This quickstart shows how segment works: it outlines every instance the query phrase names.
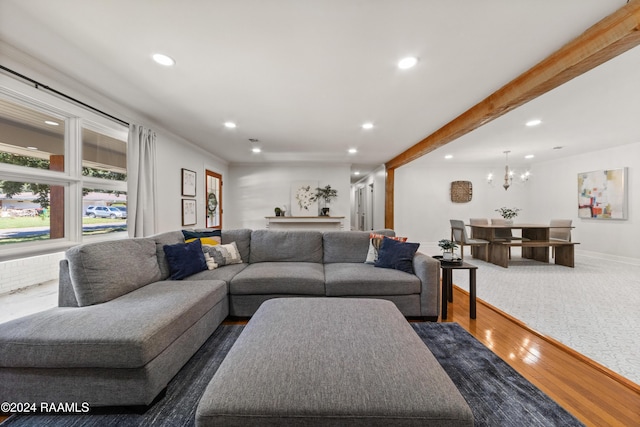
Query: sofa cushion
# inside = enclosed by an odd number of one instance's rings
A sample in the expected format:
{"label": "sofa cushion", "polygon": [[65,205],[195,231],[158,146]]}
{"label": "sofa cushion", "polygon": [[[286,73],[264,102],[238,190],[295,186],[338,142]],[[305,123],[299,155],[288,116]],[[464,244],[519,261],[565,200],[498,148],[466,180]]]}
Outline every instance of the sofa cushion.
{"label": "sofa cushion", "polygon": [[164,245],[172,245],[180,243],[185,243],[183,235],[181,231],[172,231],[158,234],[150,237],[156,242],[156,253],[161,273],[160,280],[164,280],[170,277],[170,268],[164,250]]}
{"label": "sofa cushion", "polygon": [[175,280],[181,280],[193,274],[207,269],[207,265],[205,259],[200,240],[197,239],[189,243],[181,243],[173,245],[167,245],[163,247],[168,261],[171,273],[170,279]]}
{"label": "sofa cushion", "polygon": [[245,263],[241,264],[235,264],[222,267],[211,270],[206,270],[195,274],[191,276],[189,276],[188,280],[222,280],[229,284],[232,278],[246,268],[250,264]]}
{"label": "sofa cushion", "polygon": [[[370,243],[369,232],[351,231],[328,231],[323,233],[324,263],[340,263],[347,262],[360,263],[365,262]],[[395,236],[394,231],[386,229],[375,231],[375,233],[390,236]]]}
{"label": "sofa cushion", "polygon": [[279,262],[277,263],[259,263],[251,264],[231,280],[229,294],[284,294],[307,295],[325,295],[324,276],[323,264],[299,262]]}
{"label": "sofa cushion", "polygon": [[323,263],[323,250],[322,233],[317,231],[306,231],[302,230],[288,231],[258,230],[253,230],[251,237],[251,246],[250,263],[273,262],[302,262]]}
{"label": "sofa cushion", "polygon": [[250,256],[251,235],[252,231],[251,229],[236,229],[232,230],[222,230],[222,244],[229,244],[234,241],[240,254],[241,258],[244,262],[249,262]]}
{"label": "sofa cushion", "polygon": [[154,240],[149,238],[136,238],[85,244],[74,247],[66,251],[66,257],[69,261],[69,271],[75,295],[79,306],[85,306],[105,302],[113,299],[160,279],[161,273],[156,254],[156,245]]}
{"label": "sofa cushion", "polygon": [[14,320],[0,329],[0,367],[76,368],[139,368],[150,362],[214,307],[226,299],[226,284],[221,281],[159,281],[105,303],[81,308],[59,307]]}
{"label": "sofa cushion", "polygon": [[412,274],[414,273],[413,264],[413,258],[419,247],[419,243],[412,243],[400,241],[397,241],[391,238],[384,238],[378,252],[378,259],[374,264],[376,267],[389,268],[406,272]]}
{"label": "sofa cushion", "polygon": [[360,296],[383,295],[404,295],[421,293],[421,281],[417,276],[397,270],[377,268],[370,264],[358,263],[334,263],[325,265],[326,296]]}

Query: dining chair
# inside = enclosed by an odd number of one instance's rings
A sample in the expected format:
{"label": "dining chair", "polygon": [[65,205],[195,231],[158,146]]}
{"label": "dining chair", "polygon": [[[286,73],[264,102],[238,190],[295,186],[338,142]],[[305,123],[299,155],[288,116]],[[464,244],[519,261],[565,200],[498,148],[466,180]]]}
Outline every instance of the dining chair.
{"label": "dining chair", "polygon": [[[556,241],[562,241],[571,242],[571,230],[572,220],[562,219],[552,219],[550,222],[549,236],[549,240]],[[555,247],[552,247],[552,257],[555,257]]]}
{"label": "dining chair", "polygon": [[[450,220],[451,228],[451,240],[453,241],[461,247],[461,259],[464,259],[464,246],[484,246],[488,246],[489,242],[488,240],[469,238],[466,231],[466,226],[462,220],[454,220]],[[485,251],[485,257],[484,261],[488,261],[488,255],[489,251],[487,247]]]}

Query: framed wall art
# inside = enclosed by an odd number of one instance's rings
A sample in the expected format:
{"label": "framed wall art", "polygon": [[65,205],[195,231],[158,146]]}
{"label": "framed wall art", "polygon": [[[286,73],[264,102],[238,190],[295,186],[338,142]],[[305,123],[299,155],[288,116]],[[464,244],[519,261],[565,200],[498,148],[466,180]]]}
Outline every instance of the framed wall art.
{"label": "framed wall art", "polygon": [[318,216],[318,200],[314,197],[316,193],[316,189],[318,186],[318,181],[294,181],[291,186],[291,216]]}
{"label": "framed wall art", "polygon": [[627,167],[617,169],[592,171],[578,174],[578,214],[579,218],[603,219],[612,219],[625,220],[628,218],[627,211],[628,197],[627,180]]}
{"label": "framed wall art", "polygon": [[196,199],[182,199],[182,225],[185,226],[194,225],[197,223],[196,204]]}
{"label": "framed wall art", "polygon": [[196,178],[197,176],[196,172],[186,169],[182,168],[182,196],[195,197],[196,195]]}

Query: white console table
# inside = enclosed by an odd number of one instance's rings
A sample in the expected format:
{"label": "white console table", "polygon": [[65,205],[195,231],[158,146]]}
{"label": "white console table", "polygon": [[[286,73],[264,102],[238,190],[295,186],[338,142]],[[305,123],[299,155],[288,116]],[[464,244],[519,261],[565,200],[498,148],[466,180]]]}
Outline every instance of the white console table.
{"label": "white console table", "polygon": [[344,228],[343,219],[344,221],[344,216],[315,216],[311,217],[287,216],[268,216],[270,217],[265,217],[267,221],[267,229],[294,229],[317,230],[340,230]]}

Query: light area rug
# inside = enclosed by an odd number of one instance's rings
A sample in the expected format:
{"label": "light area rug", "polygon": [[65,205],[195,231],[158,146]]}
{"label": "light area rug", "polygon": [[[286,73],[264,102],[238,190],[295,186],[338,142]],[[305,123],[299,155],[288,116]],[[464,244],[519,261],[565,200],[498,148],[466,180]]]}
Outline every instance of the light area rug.
{"label": "light area rug", "polygon": [[[580,422],[533,385],[456,323],[427,323],[412,323],[414,329],[443,367],[469,405],[474,415],[475,427],[509,426],[519,427],[582,426]],[[133,413],[125,408],[115,408],[103,409],[100,414],[78,415],[14,415],[4,422],[1,426],[40,427],[52,426],[61,427],[117,426],[162,426],[173,427],[194,425],[196,407],[206,387],[242,330],[244,326],[222,325],[216,331],[169,383],[165,396],[142,414]]]}
{"label": "light area rug", "polygon": [[[527,324],[531,328],[564,344],[591,359],[634,382],[640,385],[640,266],[582,255],[576,255],[574,268],[539,262],[521,258],[518,250],[514,251],[508,269],[465,256],[465,261],[478,266],[477,275],[477,297]],[[469,275],[466,270],[454,271],[453,283],[463,289],[469,290]]]}

